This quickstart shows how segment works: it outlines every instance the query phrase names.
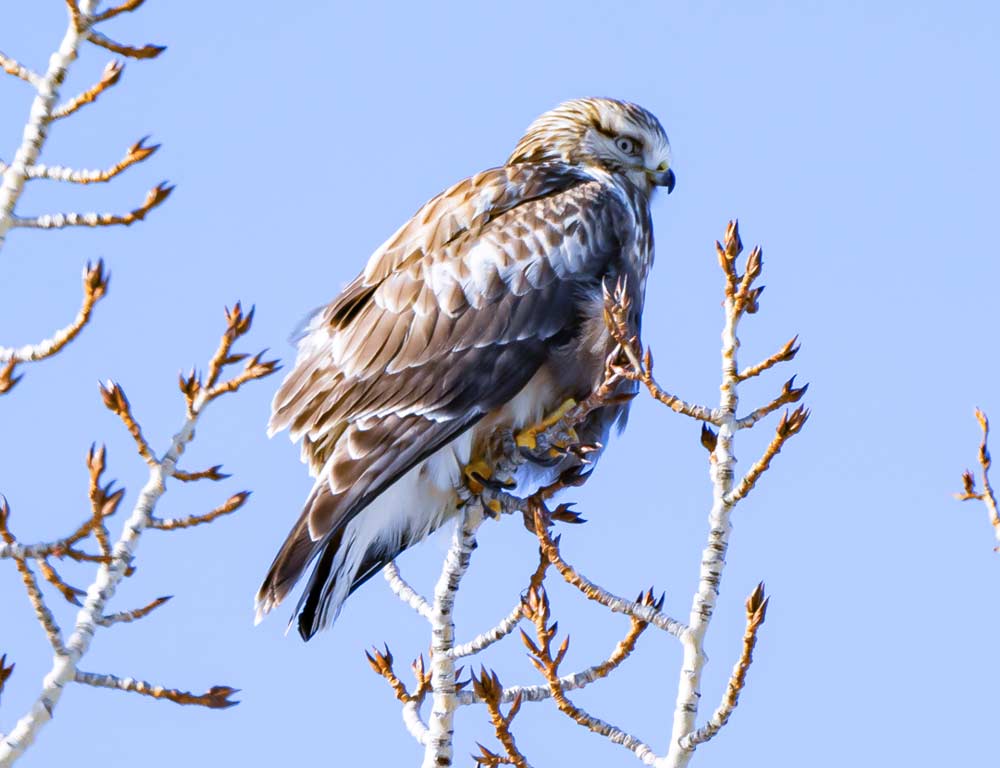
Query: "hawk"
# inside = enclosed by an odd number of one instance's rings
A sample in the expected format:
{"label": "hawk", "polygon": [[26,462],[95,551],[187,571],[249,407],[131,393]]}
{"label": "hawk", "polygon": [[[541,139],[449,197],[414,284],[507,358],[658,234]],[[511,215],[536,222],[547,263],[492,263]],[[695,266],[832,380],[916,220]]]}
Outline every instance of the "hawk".
{"label": "hawk", "polygon": [[[371,256],[364,271],[311,320],[300,343],[296,362],[274,397],[268,435],[288,428],[292,441],[302,441],[302,457],[315,481],[300,516],[274,560],[257,595],[257,620],[281,603],[311,563],[313,569],[296,611],[300,635],[306,640],[337,617],[346,598],[387,563],[456,514],[464,469],[485,453],[487,440],[498,429],[525,430],[568,401],[585,399],[603,380],[605,360],[615,345],[604,325],[602,287],[622,280],[629,295],[636,331],[654,250],[649,200],[657,187],[675,187],[667,135],[654,115],[635,104],[602,98],[587,98],[565,102],[533,121],[505,164],[467,178],[430,200]],[[627,406],[617,403],[592,412],[576,430],[583,442],[603,445],[614,422],[624,423]],[[517,483],[547,463],[539,455],[518,472]],[[580,460],[569,454],[548,471],[562,471]]]}

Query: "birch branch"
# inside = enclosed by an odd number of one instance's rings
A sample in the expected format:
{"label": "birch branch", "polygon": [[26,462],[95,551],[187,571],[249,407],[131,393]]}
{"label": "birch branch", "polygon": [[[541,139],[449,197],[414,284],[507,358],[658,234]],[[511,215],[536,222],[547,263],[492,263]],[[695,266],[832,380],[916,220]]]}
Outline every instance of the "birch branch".
{"label": "birch branch", "polygon": [[122,623],[130,623],[145,617],[157,608],[163,605],[173,598],[171,596],[162,596],[139,608],[127,611],[117,612],[113,614],[103,616],[96,621],[100,626],[107,627]]}
{"label": "birch branch", "polygon": [[[681,639],[684,650],[668,752],[661,764],[669,768],[682,768],[688,764],[696,746],[702,740],[695,728],[701,694],[701,678],[707,659],[704,649],[704,640],[713,615],[721,583],[732,528],[731,517],[735,505],[748,494],[788,438],[800,431],[810,414],[803,407],[783,417],[769,446],[734,489],[735,462],[734,441],[737,430],[749,427],[785,402],[795,402],[805,393],[805,387],[796,390],[789,380],[776,400],[741,421],[737,416],[739,382],[793,357],[797,350],[794,339],[774,356],[740,373],[736,354],[740,345],[737,332],[742,315],[757,313],[762,289],[752,285],[763,269],[763,254],[755,247],[746,260],[743,275],[738,274],[737,263],[742,247],[737,223],[733,220],[727,228],[724,243],[715,243],[719,262],[725,277],[724,326],[722,334],[722,377],[719,406],[716,410],[718,432],[703,432],[702,441],[711,451],[709,466],[714,501],[709,513],[709,535],[702,554],[698,585],[692,601],[688,630]],[[727,721],[731,711],[722,709],[716,716]],[[762,607],[753,630],[753,641],[763,614]],[[716,728],[710,724],[713,736],[725,723],[719,721]]]}
{"label": "birch branch", "polygon": [[119,81],[122,65],[114,62],[106,66],[99,81],[92,87],[60,106],[56,106],[70,66],[77,58],[81,46],[86,40],[132,58],[151,58],[162,52],[163,47],[149,45],[138,48],[117,44],[95,30],[94,25],[125,11],[135,10],[141,3],[129,1],[95,16],[98,0],[66,0],[69,18],[67,28],[57,50],[50,56],[48,67],[44,74],[36,74],[0,53],[0,68],[32,85],[36,91],[23,132],[21,141],[10,164],[0,166],[0,248],[4,245],[8,231],[14,227],[53,228],[68,226],[100,226],[110,224],[129,224],[143,218],[147,212],[165,199],[170,190],[162,184],[151,192],[144,205],[127,215],[60,214],[26,218],[15,217],[15,209],[27,180],[34,178],[56,178],[83,183],[108,180],[142,158],[125,159],[125,165],[105,172],[79,172],[59,167],[43,170],[35,170],[52,122],[75,113],[83,106],[93,102],[105,91]]}
{"label": "birch branch", "polygon": [[106,65],[98,82],[66,103],[55,109],[51,116],[51,120],[57,120],[70,116],[84,106],[94,102],[102,93],[118,83],[124,66],[122,62],[113,60]]}
{"label": "birch branch", "polygon": [[[634,652],[637,641],[649,624],[633,617],[629,632],[618,644],[606,660],[581,671],[561,676],[558,680],[563,691],[581,689],[607,676],[616,669]],[[552,697],[552,690],[547,684],[533,686],[513,686],[503,689],[501,700],[505,703],[510,703],[516,698],[528,702],[538,702]],[[465,706],[482,702],[482,697],[474,691],[462,691],[459,695],[459,704]],[[640,596],[640,602],[645,599],[650,605],[656,604],[651,593]]]}
{"label": "birch branch", "polygon": [[149,191],[143,202],[136,208],[125,214],[87,212],[83,213],[72,212],[66,213],[46,214],[28,218],[12,216],[9,226],[16,228],[49,229],[60,229],[68,227],[130,226],[135,223],[144,220],[147,214],[165,201],[175,188],[164,181]]}
{"label": "birch branch", "polygon": [[[477,654],[512,633],[524,617],[522,601],[519,600],[517,605],[494,627],[480,634],[467,643],[455,646],[451,652],[454,659]],[[544,581],[550,561],[540,549],[539,556],[539,565],[529,579],[527,590],[540,587]]]}
{"label": "birch branch", "polygon": [[498,740],[504,748],[507,757],[498,755],[479,743],[480,755],[475,757],[477,765],[482,766],[514,765],[518,768],[531,768],[527,760],[517,746],[510,725],[520,710],[521,700],[518,696],[513,697],[506,715],[501,711],[504,689],[495,672],[489,674],[483,666],[478,678],[473,674],[472,679],[474,694],[486,704]]}
{"label": "birch branch", "polygon": [[432,709],[429,720],[422,768],[440,768],[453,765],[453,720],[457,702],[456,671],[453,653],[455,627],[452,613],[456,596],[476,544],[476,534],[484,518],[482,505],[471,501],[463,506],[459,523],[455,527],[451,545],[445,559],[440,577],[435,588],[430,620],[432,636],[431,653],[431,677]]}
{"label": "birch branch", "polygon": [[0,67],[4,72],[20,79],[37,88],[42,79],[40,75],[23,66],[14,59],[0,52]]}
{"label": "birch branch", "polygon": [[698,586],[692,602],[689,621],[689,631],[682,640],[683,656],[666,765],[677,768],[687,765],[693,752],[693,746],[685,747],[680,740],[694,729],[701,693],[701,676],[705,664],[704,639],[715,608],[731,532],[731,513],[734,505],[726,499],[732,488],[735,462],[733,447],[738,400],[737,329],[742,312],[736,297],[737,278],[734,262],[742,249],[737,226],[731,222],[726,234],[724,247],[716,245],[726,280],[725,303],[725,323],[722,335],[722,379],[715,446],[710,458],[710,475],[713,492],[713,503],[709,515],[709,537],[702,554]]}
{"label": "birch branch", "polygon": [[[99,565],[68,640],[55,653],[50,671],[42,681],[42,689],[29,711],[0,742],[0,768],[12,765],[31,745],[39,732],[52,717],[67,684],[74,682],[117,688],[184,703],[212,706],[229,706],[223,703],[235,689],[217,687],[200,696],[108,675],[94,675],[79,672],[78,664],[89,649],[97,628],[118,621],[106,615],[105,608],[114,595],[122,579],[131,572],[132,562],[143,533],[151,523],[156,505],[166,491],[165,482],[172,475],[183,452],[194,436],[195,428],[208,404],[224,392],[235,390],[230,381],[204,388],[196,377],[184,393],[187,401],[187,414],[179,432],[174,435],[162,457],[151,462],[149,476],[107,559]],[[238,304],[232,312],[227,309],[228,341],[225,348],[250,328]],[[243,381],[268,375],[278,369],[274,362],[262,363],[255,357],[256,364],[248,365],[233,378]],[[105,398],[106,404],[117,412],[131,433],[135,421],[126,398],[122,392],[121,397]],[[98,461],[92,449],[90,461],[103,468],[103,451]],[[15,542],[7,530],[4,540],[8,546]],[[3,514],[5,532],[7,514]],[[92,473],[92,487],[96,482]]]}
{"label": "birch branch", "polygon": [[70,65],[77,57],[79,47],[86,37],[97,0],[80,0],[78,7],[74,1],[68,3],[70,14],[69,24],[60,45],[50,58],[47,71],[41,76],[26,76],[19,69],[14,73],[36,86],[37,94],[31,106],[28,119],[24,129],[22,142],[0,181],[0,250],[4,244],[7,231],[13,226],[15,206],[22,192],[27,175],[27,169],[35,164],[47,137],[48,129],[62,83],[65,79]]}
{"label": "birch branch", "polygon": [[176,689],[170,689],[132,678],[122,678],[108,674],[97,674],[76,670],[74,678],[75,682],[87,685],[131,692],[157,699],[164,699],[182,705],[194,705],[217,709],[230,707],[240,702],[229,699],[239,690],[226,686],[215,686],[203,694],[194,694]]}
{"label": "birch branch", "polygon": [[76,338],[90,320],[94,307],[106,295],[111,275],[105,273],[103,260],[99,260],[94,267],[88,262],[83,271],[83,298],[79,311],[72,322],[49,338],[35,344],[27,345],[18,348],[0,347],[0,361],[3,365],[0,369],[0,394],[8,392],[20,381],[21,376],[14,376],[16,365],[42,360],[55,355]]}
{"label": "birch branch", "polygon": [[565,581],[579,590],[589,599],[597,602],[609,609],[613,613],[622,613],[651,624],[679,639],[684,639],[689,630],[684,624],[663,613],[660,609],[662,605],[661,600],[653,603],[631,601],[613,594],[593,582],[564,560],[559,549],[560,537],[552,538],[548,530],[547,512],[541,502],[536,499],[532,499],[536,532],[543,552]]}
{"label": "birch branch", "polygon": [[425,598],[418,593],[403,579],[395,562],[391,560],[383,569],[383,574],[392,592],[403,602],[408,605],[420,615],[430,621],[432,608]]}
{"label": "birch branch", "polygon": [[998,543],[994,550],[1000,552],[1000,515],[995,494],[989,476],[992,462],[988,446],[989,428],[989,421],[985,413],[976,407],[975,415],[980,427],[982,435],[978,453],[978,460],[981,472],[982,492],[976,492],[975,479],[970,470],[966,470],[962,475],[963,491],[955,496],[958,500],[964,501],[971,500],[978,500],[983,502],[987,511],[989,520]]}
{"label": "birch branch", "polygon": [[759,629],[765,618],[768,600],[764,595],[764,585],[760,583],[746,601],[747,624],[744,635],[742,652],[733,670],[721,703],[707,724],[698,730],[681,738],[681,749],[692,749],[699,744],[709,741],[725,726],[738,703],[739,697],[745,685],[746,675],[753,660],[752,654],[755,646]]}
{"label": "birch branch", "polygon": [[657,756],[649,745],[620,728],[591,715],[585,710],[568,699],[562,686],[558,670],[568,650],[569,636],[565,638],[553,657],[551,644],[557,630],[557,624],[548,625],[549,606],[547,597],[543,588],[531,591],[525,601],[525,612],[536,625],[536,641],[532,641],[522,629],[522,639],[529,652],[531,661],[545,679],[558,709],[579,724],[617,744],[629,749],[645,765],[657,765]]}
{"label": "birch branch", "polygon": [[[160,145],[145,146],[145,142],[149,137],[144,137],[137,142],[130,146],[122,160],[109,168],[100,170],[77,170],[73,168],[64,166],[50,166],[40,163],[31,167],[27,173],[27,180],[42,179],[81,184],[102,183],[108,182],[130,167],[145,160],[159,149]],[[0,161],[0,173],[4,172],[8,166]]]}

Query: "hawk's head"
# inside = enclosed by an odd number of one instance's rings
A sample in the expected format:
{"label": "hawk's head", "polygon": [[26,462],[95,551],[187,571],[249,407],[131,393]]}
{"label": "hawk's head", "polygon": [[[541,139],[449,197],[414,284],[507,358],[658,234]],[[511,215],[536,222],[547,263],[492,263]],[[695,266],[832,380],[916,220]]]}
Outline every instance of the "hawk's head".
{"label": "hawk's head", "polygon": [[638,187],[651,191],[654,186],[665,186],[669,192],[674,188],[675,178],[670,166],[670,147],[666,133],[655,116],[635,104],[604,98],[587,98],[568,101],[542,115],[531,124],[508,160],[508,164],[552,162],[558,161],[576,165],[596,167],[612,173],[625,175]]}

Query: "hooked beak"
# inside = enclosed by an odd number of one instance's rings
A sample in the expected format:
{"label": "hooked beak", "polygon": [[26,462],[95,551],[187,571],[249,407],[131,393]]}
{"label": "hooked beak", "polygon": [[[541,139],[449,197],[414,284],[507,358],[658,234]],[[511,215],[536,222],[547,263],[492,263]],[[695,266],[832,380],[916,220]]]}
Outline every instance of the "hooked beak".
{"label": "hooked beak", "polygon": [[675,186],[676,181],[674,172],[669,169],[661,171],[649,173],[649,178],[654,185],[666,187],[668,195],[672,192]]}

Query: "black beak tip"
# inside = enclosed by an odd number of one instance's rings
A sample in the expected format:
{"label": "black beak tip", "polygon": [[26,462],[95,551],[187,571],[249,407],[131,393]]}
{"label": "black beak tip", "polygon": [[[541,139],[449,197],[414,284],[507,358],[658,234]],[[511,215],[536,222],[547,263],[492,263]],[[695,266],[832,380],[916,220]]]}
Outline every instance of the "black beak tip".
{"label": "black beak tip", "polygon": [[676,183],[676,178],[672,169],[666,169],[668,170],[658,171],[651,174],[650,179],[655,186],[665,187],[669,195],[672,192]]}
{"label": "black beak tip", "polygon": [[668,194],[672,193],[674,189],[676,182],[676,178],[674,172],[671,170],[667,170],[664,175],[663,185],[665,186]]}

